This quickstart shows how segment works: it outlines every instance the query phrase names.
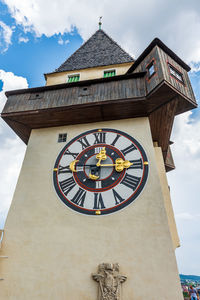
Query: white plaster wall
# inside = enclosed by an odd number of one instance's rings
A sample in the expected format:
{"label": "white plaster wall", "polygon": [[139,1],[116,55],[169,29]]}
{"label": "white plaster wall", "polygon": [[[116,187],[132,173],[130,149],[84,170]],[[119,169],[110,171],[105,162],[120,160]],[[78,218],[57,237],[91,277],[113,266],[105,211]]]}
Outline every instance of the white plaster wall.
{"label": "white plaster wall", "polygon": [[162,151],[163,150],[159,147],[155,147],[155,151],[157,167],[160,180],[160,182],[163,194],[166,212],[167,214],[169,227],[173,243],[175,249],[178,247],[180,247],[180,241],[178,236],[177,229],[174,216],[173,209],[171,201],[170,193],[166,175],[163,158]]}
{"label": "white plaster wall", "polygon": [[[7,255],[8,259],[0,261],[0,277],[5,278],[0,283],[0,299],[35,300],[97,300],[97,283],[92,280],[91,273],[96,273],[98,265],[103,262],[120,263],[120,273],[129,277],[123,285],[123,300],[140,300],[144,299],[153,300],[172,300],[183,299],[180,286],[177,268],[160,182],[156,165],[154,148],[152,142],[148,119],[144,118],[133,119],[41,129],[32,131],[22,169],[7,220],[5,228],[4,245],[0,255]],[[67,132],[69,140],[84,131],[102,127],[119,129],[135,137],[142,145],[146,151],[149,161],[149,177],[145,189],[134,202],[124,209],[111,215],[101,216],[88,216],[80,214],[70,209],[59,200],[53,187],[52,176],[54,164],[57,156],[65,144],[57,143],[58,134]]]}
{"label": "white plaster wall", "polygon": [[116,69],[116,75],[120,75],[125,74],[130,67],[133,63],[129,63],[119,64],[98,67],[85,69],[69,71],[64,72],[52,73],[46,75],[46,85],[52,85],[66,83],[68,82],[68,75],[75,75],[79,74],[80,76],[80,81],[84,80],[88,80],[100,78],[103,78],[104,72],[105,71],[112,70]]}

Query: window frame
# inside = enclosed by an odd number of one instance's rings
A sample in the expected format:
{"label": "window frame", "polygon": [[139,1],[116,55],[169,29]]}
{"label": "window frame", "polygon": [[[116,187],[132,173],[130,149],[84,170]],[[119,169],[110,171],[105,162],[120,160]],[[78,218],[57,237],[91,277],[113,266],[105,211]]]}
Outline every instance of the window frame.
{"label": "window frame", "polygon": [[[147,79],[150,80],[157,72],[156,66],[156,62],[154,58],[146,65],[146,69],[148,73]],[[152,74],[150,74],[150,71],[149,71],[152,66],[153,66],[154,70]]]}
{"label": "window frame", "polygon": [[57,142],[60,143],[66,142],[67,140],[67,133],[59,133],[58,136]]}
{"label": "window frame", "polygon": [[[169,75],[173,78],[175,79],[180,83],[184,85],[185,85],[183,73],[180,71],[169,62],[167,61]],[[171,72],[172,69],[175,73],[176,74],[182,78],[180,79],[175,75]]]}
{"label": "window frame", "polygon": [[[80,80],[80,73],[73,73],[75,74],[71,74],[67,75],[67,83],[72,83],[81,81]],[[74,77],[78,77],[78,80],[73,81],[69,81],[71,77],[72,78],[76,78]]]}

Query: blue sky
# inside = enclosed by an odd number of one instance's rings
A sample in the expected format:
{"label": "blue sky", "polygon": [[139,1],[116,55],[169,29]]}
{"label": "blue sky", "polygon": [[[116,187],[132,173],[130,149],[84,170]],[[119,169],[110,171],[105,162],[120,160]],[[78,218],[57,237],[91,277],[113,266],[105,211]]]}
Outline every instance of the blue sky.
{"label": "blue sky", "polygon": [[[191,66],[190,77],[197,100],[200,99],[200,2],[196,0],[167,0],[163,1],[157,0],[119,0],[117,7],[115,1],[82,0],[78,5],[71,0],[50,2],[42,0],[0,0],[0,110],[6,101],[4,90],[41,86],[45,84],[43,73],[52,72],[90,36],[98,29],[98,17],[103,15],[103,29],[129,53],[136,58],[148,45],[155,37],[159,38],[187,63]],[[199,171],[200,167],[200,108],[176,118],[171,139],[175,142],[172,149],[177,170],[169,173],[168,178],[171,190],[171,194],[177,225],[182,247],[176,250],[177,260],[180,273],[200,275],[200,262],[199,258],[200,242],[200,187],[199,183],[200,179]],[[10,204],[25,150],[25,146],[0,119],[0,160],[3,177],[0,181],[0,227],[3,227],[7,211]]]}
{"label": "blue sky", "polygon": [[[16,26],[15,21],[9,13],[6,5],[0,2],[0,18],[5,24],[9,24],[10,27],[14,26],[12,39],[12,43],[9,47],[7,51],[3,52],[6,47],[4,40],[0,41],[3,45],[0,58],[0,67],[7,72],[12,72],[16,75],[27,78],[29,86],[30,87],[45,85],[45,80],[43,74],[54,71],[61,63],[79,47],[84,40],[77,33],[76,27],[72,32],[61,35],[61,34],[54,35],[50,37],[43,35],[40,37],[36,37],[33,33],[29,32],[25,34],[23,30],[22,26]],[[64,41],[68,41],[67,44],[59,44],[59,39]],[[27,42],[20,41],[20,38],[28,39]]]}

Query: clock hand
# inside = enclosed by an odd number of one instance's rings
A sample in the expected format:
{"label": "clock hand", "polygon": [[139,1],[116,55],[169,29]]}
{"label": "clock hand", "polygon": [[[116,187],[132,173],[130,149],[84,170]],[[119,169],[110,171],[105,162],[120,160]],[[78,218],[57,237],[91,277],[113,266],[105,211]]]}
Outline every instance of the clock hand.
{"label": "clock hand", "polygon": [[[82,165],[83,166],[88,166],[92,167],[91,170],[90,175],[89,173],[89,178],[93,180],[96,180],[100,177],[99,176],[100,167],[98,167],[95,165]],[[76,163],[80,160],[75,160],[71,162],[69,166],[69,167],[72,172],[76,172],[78,171],[74,168],[76,168]],[[80,165],[78,165],[78,166],[82,166]]]}
{"label": "clock hand", "polygon": [[[97,167],[106,167],[115,166],[115,170],[118,172],[124,171],[123,170],[128,168],[132,165],[134,164],[127,160],[124,161],[122,158],[119,158],[115,160],[115,164],[100,164],[101,160],[105,160],[105,156],[107,156],[104,154],[103,158],[101,157],[96,165]],[[70,163],[69,167],[72,172],[77,172],[76,168],[76,164],[79,160],[75,160]],[[94,174],[90,173],[90,178],[94,180],[96,180],[100,177]],[[95,165],[93,164],[86,164],[84,165],[77,165],[78,166],[87,166],[94,167]],[[99,170],[99,168],[98,169],[94,169],[95,171]]]}
{"label": "clock hand", "polygon": [[69,166],[70,170],[73,172],[77,172],[76,168],[75,170],[76,166],[81,167],[89,166],[90,167],[94,167],[97,165],[95,164],[83,164],[85,165],[75,164],[80,160],[75,160],[71,162]]}
{"label": "clock hand", "polygon": [[91,168],[91,172],[89,174],[89,178],[93,180],[95,180],[99,179],[100,169],[101,168],[96,166]]}
{"label": "clock hand", "polygon": [[99,179],[100,171],[100,167],[94,166],[92,167],[91,168],[91,172],[89,174],[89,178],[93,180],[95,180]]}
{"label": "clock hand", "polygon": [[[96,165],[98,167],[100,164],[101,160],[105,160],[107,159],[105,147],[103,147],[101,151],[96,155],[96,157],[98,160],[98,161]],[[70,170],[73,172],[77,172],[76,168],[75,170],[76,164],[79,160],[75,160],[71,162],[69,166]],[[92,165],[77,165],[80,166],[94,166]]]}
{"label": "clock hand", "polygon": [[115,160],[115,164],[100,164],[100,167],[102,167],[115,166],[115,170],[118,172],[124,171],[123,170],[128,168],[132,165],[134,164],[127,160],[124,161],[122,158],[119,158]]}
{"label": "clock hand", "polygon": [[96,166],[100,166],[101,160],[106,160],[107,158],[106,154],[106,150],[104,146],[101,151],[96,155],[96,159],[98,159],[98,161],[96,165]]}

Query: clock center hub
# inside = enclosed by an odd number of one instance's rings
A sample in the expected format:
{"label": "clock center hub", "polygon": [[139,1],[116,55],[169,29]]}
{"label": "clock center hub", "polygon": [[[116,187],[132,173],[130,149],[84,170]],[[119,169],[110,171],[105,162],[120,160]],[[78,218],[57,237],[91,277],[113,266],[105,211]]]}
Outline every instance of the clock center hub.
{"label": "clock center hub", "polygon": [[[97,167],[96,164],[97,164],[96,155],[91,156],[87,161],[86,159],[86,165],[84,168],[85,175],[89,178],[90,178],[89,176],[93,168],[99,168],[99,179],[96,180],[104,180],[111,176],[114,170],[114,166],[104,166],[106,167],[102,166],[105,164],[107,165],[107,164],[111,165],[112,164],[114,165],[114,161],[111,157],[107,156],[107,159],[102,162],[102,165],[101,167]],[[113,153],[114,155],[114,152]]]}

